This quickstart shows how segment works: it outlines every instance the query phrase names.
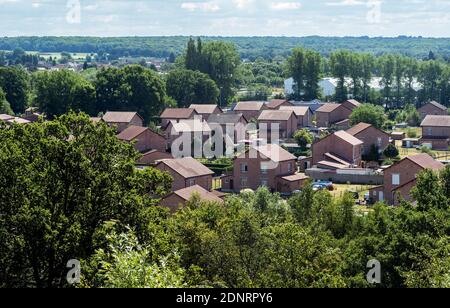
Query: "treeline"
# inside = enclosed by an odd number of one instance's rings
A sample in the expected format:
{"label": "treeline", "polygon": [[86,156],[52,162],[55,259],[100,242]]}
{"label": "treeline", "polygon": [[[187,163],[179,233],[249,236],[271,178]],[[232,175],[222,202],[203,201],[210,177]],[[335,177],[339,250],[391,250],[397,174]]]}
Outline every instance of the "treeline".
{"label": "treeline", "polygon": [[[325,56],[329,56],[335,49],[344,49],[356,52],[367,52],[377,56],[388,54],[397,53],[420,59],[426,58],[431,50],[438,57],[448,61],[450,54],[450,39],[446,38],[399,37],[395,38],[343,37],[327,37],[312,36],[308,37],[202,37],[202,41],[223,41],[235,44],[240,55],[244,59],[256,60],[259,56],[268,59],[278,56],[289,56],[292,49],[298,46],[314,50]],[[180,36],[171,37],[122,37],[112,38],[90,37],[6,37],[0,38],[0,50],[12,50],[19,48],[29,51],[52,52],[95,53],[101,55],[106,53],[110,54],[112,59],[125,56],[138,56],[167,58],[173,53],[177,55],[182,54],[189,38]]]}
{"label": "treeline", "polygon": [[[446,106],[450,106],[450,64],[436,59],[434,54],[430,53],[426,59],[420,60],[396,54],[392,54],[376,57],[368,53],[357,53],[346,50],[338,50],[331,53],[329,57],[323,57],[317,52],[300,48],[294,48],[291,56],[287,58],[286,69],[287,75],[293,77],[295,82],[294,93],[291,98],[298,99],[310,100],[323,96],[318,85],[320,78],[324,76],[332,76],[338,80],[335,95],[330,98],[339,102],[351,96],[361,101],[393,108],[403,107],[408,104],[413,104],[418,107],[427,101],[434,100]],[[374,76],[379,78],[374,86]],[[381,87],[381,92],[373,88]]]}
{"label": "treeline", "polygon": [[[68,261],[75,259],[81,261],[81,287],[227,287],[234,288],[373,287],[395,288],[412,287],[450,287],[449,269],[450,265],[450,166],[439,173],[428,171],[418,174],[417,185],[412,191],[416,204],[404,201],[396,208],[378,204],[365,213],[355,208],[352,193],[336,199],[327,191],[314,191],[311,184],[287,201],[263,188],[254,193],[245,193],[227,198],[224,204],[207,203],[194,196],[186,207],[174,215],[157,206],[160,198],[169,192],[172,180],[167,174],[151,168],[139,170],[133,166],[139,155],[132,146],[117,139],[113,130],[103,123],[95,124],[86,116],[70,113],[52,121],[7,127],[0,123],[0,258],[0,287],[71,287],[66,280]],[[367,265],[370,260],[379,260],[381,267],[381,284],[372,286],[366,279]]]}

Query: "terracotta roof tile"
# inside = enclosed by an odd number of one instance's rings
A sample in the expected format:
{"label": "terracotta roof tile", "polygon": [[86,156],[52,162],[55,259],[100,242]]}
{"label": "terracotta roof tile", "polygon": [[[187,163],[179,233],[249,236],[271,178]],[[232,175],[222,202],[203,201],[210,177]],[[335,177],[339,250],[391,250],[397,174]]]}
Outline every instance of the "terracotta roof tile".
{"label": "terracotta roof tile", "polygon": [[286,121],[290,119],[293,114],[295,115],[294,111],[290,110],[264,110],[258,118],[258,121]]}
{"label": "terracotta roof tile", "polygon": [[174,194],[186,201],[190,200],[194,194],[198,194],[202,200],[206,201],[223,203],[223,200],[219,197],[213,193],[206,190],[200,186],[196,185],[189,187],[174,192]]}
{"label": "terracotta roof tile", "polygon": [[106,112],[104,116],[103,115],[103,120],[108,123],[127,123],[131,122],[133,118],[137,115],[139,116],[137,112]]}
{"label": "terracotta roof tile", "polygon": [[310,108],[309,107],[295,106],[281,106],[279,110],[286,111],[292,111],[298,116],[305,116],[310,110]]}
{"label": "terracotta roof tile", "polygon": [[335,110],[341,106],[341,104],[330,103],[326,103],[328,104],[325,104],[315,111],[318,112],[323,112],[327,113],[331,112]]}
{"label": "terracotta roof tile", "polygon": [[355,146],[356,145],[360,145],[364,143],[350,134],[344,131],[337,131],[339,132],[335,132],[334,135],[343,140]]}
{"label": "terracotta roof tile", "polygon": [[425,169],[440,170],[444,168],[445,166],[441,163],[433,158],[427,154],[423,153],[425,154],[422,154],[411,156],[405,158],[415,163],[421,167]]}
{"label": "terracotta roof tile", "polygon": [[346,131],[348,133],[353,136],[354,136],[371,127],[372,125],[370,124],[361,122],[361,123],[358,124],[352,127]]}
{"label": "terracotta roof tile", "polygon": [[168,108],[164,110],[165,111],[161,114],[160,118],[165,119],[190,119],[196,112],[194,109],[190,108]]}
{"label": "terracotta roof tile", "polygon": [[215,173],[192,157],[184,157],[186,158],[172,159],[165,159],[160,161],[159,164],[164,164],[171,169],[178,173],[185,178],[191,178],[214,174]]}
{"label": "terracotta roof tile", "polygon": [[213,114],[216,110],[218,107],[218,105],[214,104],[193,104],[188,108],[193,109],[198,113],[201,114]]}
{"label": "terracotta roof tile", "polygon": [[265,104],[265,102],[259,101],[250,101],[246,102],[238,102],[235,108],[234,107],[234,111],[258,111],[262,110]]}
{"label": "terracotta roof tile", "polygon": [[271,109],[277,109],[283,105],[284,103],[288,103],[288,101],[284,99],[274,99],[267,103],[267,107]]}
{"label": "terracotta roof tile", "polygon": [[448,116],[431,115],[427,115],[421,124],[421,126],[443,127],[450,127],[450,115]]}
{"label": "terracotta roof tile", "polygon": [[127,128],[119,134],[117,135],[118,139],[126,141],[130,141],[136,138],[147,130],[149,130],[149,128],[137,126],[132,125]]}

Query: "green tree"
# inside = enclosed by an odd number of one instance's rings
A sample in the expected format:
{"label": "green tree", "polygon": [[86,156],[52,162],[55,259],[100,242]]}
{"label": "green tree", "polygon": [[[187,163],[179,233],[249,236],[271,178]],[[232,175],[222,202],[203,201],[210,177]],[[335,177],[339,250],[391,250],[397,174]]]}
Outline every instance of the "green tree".
{"label": "green tree", "polygon": [[397,158],[400,154],[396,146],[392,144],[389,144],[387,148],[385,149],[383,154],[388,158],[392,158],[390,159]]}
{"label": "green tree", "polygon": [[393,101],[393,89],[395,78],[395,57],[392,55],[386,55],[379,58],[379,64],[381,75],[381,83],[383,87],[382,93],[384,102],[392,105]]}
{"label": "green tree", "polygon": [[334,77],[338,79],[338,84],[336,90],[335,99],[340,102],[345,101],[348,97],[348,90],[346,86],[346,77],[348,77],[350,72],[350,63],[352,55],[349,51],[345,50],[338,50],[340,51],[333,52],[330,56],[331,73]]}
{"label": "green tree", "polygon": [[207,104],[216,103],[219,95],[219,90],[215,82],[207,75],[196,71],[186,70],[173,70],[168,75],[166,81],[167,94],[176,100],[178,107],[182,108],[190,106],[192,104]]}
{"label": "green tree", "polygon": [[137,65],[132,65],[120,69],[116,68],[111,68],[99,71],[96,78],[95,85],[97,96],[96,112],[115,111],[135,111],[144,117],[147,124],[154,118],[159,116],[168,104],[167,103],[166,91],[164,81],[153,71]]}
{"label": "green tree", "polygon": [[301,148],[304,150],[307,146],[308,145],[312,144],[314,140],[313,136],[308,130],[304,129],[300,130],[298,130],[293,136],[293,137]]}
{"label": "green tree", "polygon": [[14,115],[14,113],[10,106],[10,105],[6,99],[6,98],[5,94],[1,88],[0,89],[0,114],[3,114]]}
{"label": "green tree", "polygon": [[138,230],[149,223],[146,212],[158,202],[153,196],[164,195],[171,187],[171,177],[154,169],[137,170],[134,165],[139,155],[131,145],[120,142],[116,137],[114,131],[102,123],[93,124],[87,115],[76,115],[72,113],[50,122],[32,124],[24,126],[16,125],[9,129],[0,129],[0,213],[0,232],[2,236],[0,255],[2,262],[0,270],[0,281],[3,286],[16,287],[60,287],[65,285],[66,263],[71,259],[86,260],[101,246],[94,245],[94,236],[105,221],[116,220],[122,227],[127,225]]}
{"label": "green tree", "polygon": [[374,125],[376,127],[381,129],[387,119],[384,110],[381,106],[377,106],[369,104],[363,104],[354,110],[351,115],[350,118],[351,125],[355,125],[362,122]]}
{"label": "green tree", "polygon": [[37,75],[35,81],[35,91],[36,95],[35,100],[41,111],[45,113],[50,119],[66,113],[71,110],[76,111],[82,111],[95,116],[95,89],[93,85],[79,74],[66,70],[60,70],[62,71],[42,72]]}
{"label": "green tree", "polygon": [[362,54],[361,57],[361,63],[362,73],[361,75],[363,92],[362,97],[363,102],[367,103],[369,99],[370,88],[370,84],[372,80],[373,72],[373,71],[375,67],[375,59],[373,55],[369,54]]}
{"label": "green tree", "polygon": [[355,53],[353,53],[349,55],[349,75],[352,81],[352,94],[354,98],[360,99],[361,97],[361,83],[365,74],[367,74],[367,72],[363,71],[368,68],[363,66],[363,64],[368,65],[368,62],[364,63],[363,60],[362,55]]}
{"label": "green tree", "polygon": [[11,107],[14,112],[18,114],[24,113],[28,103],[29,91],[29,76],[27,72],[23,69],[19,67],[0,67],[0,88],[2,88]]}

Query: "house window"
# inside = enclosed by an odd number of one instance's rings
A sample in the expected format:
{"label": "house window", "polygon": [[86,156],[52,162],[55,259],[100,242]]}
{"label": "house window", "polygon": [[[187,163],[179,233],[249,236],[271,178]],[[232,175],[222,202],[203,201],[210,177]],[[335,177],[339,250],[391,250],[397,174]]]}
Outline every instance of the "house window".
{"label": "house window", "polygon": [[393,174],[392,177],[392,185],[400,185],[400,174]]}
{"label": "house window", "polygon": [[382,139],[380,136],[377,140],[378,144],[379,149],[382,145]]}
{"label": "house window", "polygon": [[189,186],[194,186],[196,183],[194,179],[190,179],[192,180],[189,180]]}
{"label": "house window", "polygon": [[268,187],[268,181],[266,180],[262,180],[261,183],[261,187]]}
{"label": "house window", "polygon": [[247,173],[248,171],[248,165],[247,163],[243,163],[242,165],[241,163],[241,173]]}
{"label": "house window", "polygon": [[261,164],[260,170],[261,168],[261,173],[263,174],[267,174],[268,172],[268,164],[263,162]]}
{"label": "house window", "polygon": [[288,163],[288,172],[292,172],[292,163]]}
{"label": "house window", "polygon": [[432,132],[432,128],[430,127],[431,128],[427,128],[427,136],[432,136],[433,135]]}

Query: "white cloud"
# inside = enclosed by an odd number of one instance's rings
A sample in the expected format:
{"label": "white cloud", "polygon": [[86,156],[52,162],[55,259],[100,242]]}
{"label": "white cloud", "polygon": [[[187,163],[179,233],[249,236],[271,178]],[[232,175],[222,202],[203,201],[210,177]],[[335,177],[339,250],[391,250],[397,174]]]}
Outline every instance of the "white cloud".
{"label": "white cloud", "polygon": [[220,10],[220,6],[216,3],[212,2],[186,2],[181,4],[181,8],[190,11],[196,11],[211,12],[215,12],[219,10]]}
{"label": "white cloud", "polygon": [[273,10],[293,10],[300,9],[302,5],[298,2],[273,2],[270,4],[270,8]]}

